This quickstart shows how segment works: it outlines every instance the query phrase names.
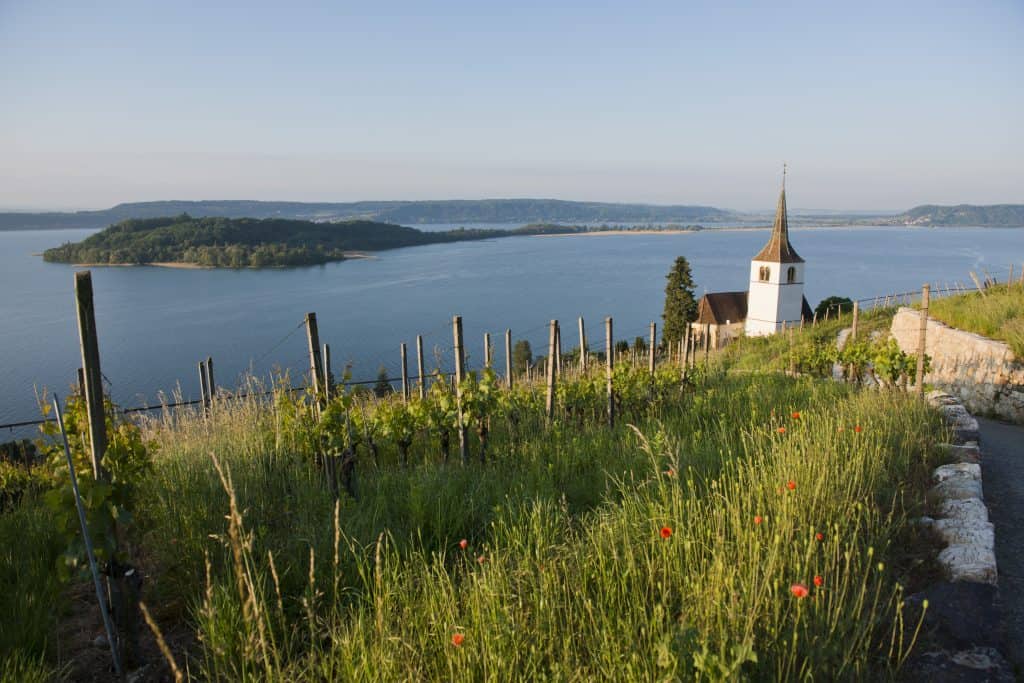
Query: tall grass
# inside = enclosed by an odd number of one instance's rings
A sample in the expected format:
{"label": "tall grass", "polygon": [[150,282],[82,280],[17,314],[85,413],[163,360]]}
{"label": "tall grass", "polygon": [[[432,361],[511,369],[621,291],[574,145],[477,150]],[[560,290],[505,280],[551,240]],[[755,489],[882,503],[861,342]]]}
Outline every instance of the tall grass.
{"label": "tall grass", "polygon": [[[201,643],[194,670],[210,680],[468,680],[732,678],[860,678],[892,675],[910,648],[915,628],[901,624],[903,568],[886,565],[898,552],[941,428],[929,409],[900,395],[857,393],[843,385],[769,376],[714,375],[664,405],[632,415],[635,427],[562,422],[546,428],[538,417],[514,433],[493,424],[488,464],[444,465],[434,446],[424,439],[408,468],[359,462],[356,499],[334,500],[309,460],[282,431],[273,411],[255,401],[220,406],[208,422],[195,413],[152,423],[148,435],[161,445],[155,472],[144,484],[137,524],[156,580],[148,604],[159,603],[164,617],[188,619]],[[790,592],[796,583],[808,588],[807,598]]]}
{"label": "tall grass", "polygon": [[1024,285],[1018,283],[1010,285],[995,285],[981,292],[973,292],[936,300],[930,303],[929,315],[953,327],[1007,342],[1018,358],[1024,358]]}

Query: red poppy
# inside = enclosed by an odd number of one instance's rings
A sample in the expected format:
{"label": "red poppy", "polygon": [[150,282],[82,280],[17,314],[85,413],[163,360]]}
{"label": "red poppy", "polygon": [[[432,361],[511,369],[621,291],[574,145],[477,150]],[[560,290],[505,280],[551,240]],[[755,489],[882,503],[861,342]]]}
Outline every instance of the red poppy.
{"label": "red poppy", "polygon": [[799,599],[805,598],[809,593],[809,589],[804,585],[799,583],[795,583],[790,587],[790,591],[792,595]]}
{"label": "red poppy", "polygon": [[820,542],[824,540],[824,536],[823,533],[819,532],[815,535],[816,540]]}
{"label": "red poppy", "polygon": [[673,533],[671,528],[667,526],[663,526],[660,531],[660,534],[663,539],[667,539],[671,537],[672,533]]}
{"label": "red poppy", "polygon": [[668,468],[665,472],[665,475],[669,477],[673,477],[676,475],[676,471],[672,468]]}
{"label": "red poppy", "polygon": [[460,633],[454,633],[451,638],[451,642],[453,646],[460,647],[463,643],[465,638],[464,634]]}
{"label": "red poppy", "polygon": [[755,515],[754,517],[754,521],[755,525],[759,525],[763,522],[763,518],[759,515]]}
{"label": "red poppy", "polygon": [[778,427],[776,431],[780,434],[784,434],[786,432],[786,428],[781,426],[779,427]]}
{"label": "red poppy", "polygon": [[857,433],[861,433],[862,432],[862,428],[860,425],[856,425],[853,430]]}
{"label": "red poppy", "polygon": [[791,415],[792,419],[800,419],[800,412],[796,411],[793,411]]}
{"label": "red poppy", "polygon": [[793,480],[789,480],[786,485],[788,489],[792,491],[796,489],[796,484]]}
{"label": "red poppy", "polygon": [[477,562],[481,565],[483,565],[487,560],[487,559],[484,555],[480,555],[477,559]]}
{"label": "red poppy", "polygon": [[458,544],[461,549],[464,550],[468,547],[468,541],[465,539],[461,539]]}
{"label": "red poppy", "polygon": [[819,575],[815,575],[813,579],[814,585],[818,587],[822,586],[823,582],[823,578]]}

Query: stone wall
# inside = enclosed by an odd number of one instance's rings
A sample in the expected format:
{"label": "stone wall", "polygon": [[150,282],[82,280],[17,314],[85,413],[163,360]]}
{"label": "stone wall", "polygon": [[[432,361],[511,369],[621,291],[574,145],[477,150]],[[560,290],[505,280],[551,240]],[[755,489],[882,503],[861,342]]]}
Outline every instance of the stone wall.
{"label": "stone wall", "polygon": [[[1024,423],[1024,359],[1015,357],[1007,344],[953,328],[930,318],[927,329],[926,352],[931,358],[931,368],[925,377],[926,381],[958,397],[969,410],[975,413],[995,415],[1019,423]],[[901,307],[893,319],[891,330],[901,349],[909,353],[917,353],[920,319],[919,311]]]}

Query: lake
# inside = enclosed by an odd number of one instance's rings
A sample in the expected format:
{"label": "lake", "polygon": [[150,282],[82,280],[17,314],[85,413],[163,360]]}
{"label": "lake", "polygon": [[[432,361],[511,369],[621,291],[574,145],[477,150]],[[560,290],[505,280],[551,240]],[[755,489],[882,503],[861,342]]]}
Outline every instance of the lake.
{"label": "lake", "polygon": [[[450,358],[452,314],[462,314],[470,367],[480,366],[483,332],[494,334],[497,354],[503,353],[501,334],[511,327],[514,339],[527,338],[536,353],[546,353],[546,323],[553,318],[563,321],[565,348],[576,346],[576,317],[585,316],[592,345],[603,344],[602,318],[613,315],[617,339],[646,335],[650,320],[660,320],[666,275],[675,256],[685,255],[692,265],[698,291],[746,290],[749,262],[768,238],[767,229],[692,233],[521,237],[407,248],[379,253],[376,257],[305,268],[275,270],[188,270],[153,267],[101,267],[92,269],[102,368],[116,401],[125,406],[156,402],[158,390],[171,391],[179,384],[184,398],[198,397],[197,361],[212,355],[218,384],[231,387],[246,370],[265,375],[277,365],[301,373],[307,367],[305,335],[300,325],[307,310],[317,312],[321,341],[331,344],[335,373],[351,361],[355,379],[372,379],[383,365],[393,377],[399,374],[399,343],[408,341],[413,359],[415,335],[424,334],[429,366],[435,346]],[[856,227],[858,228],[792,228],[792,244],[806,260],[806,297],[812,305],[832,294],[861,298],[917,289],[925,282],[969,282],[968,270],[986,270],[1003,280],[1010,263],[1024,263],[1024,229]],[[33,254],[66,241],[79,241],[93,230],[0,232],[0,424],[38,418],[36,390],[45,387],[66,393],[80,364],[73,294],[73,266],[46,263]],[[21,430],[12,436],[30,436],[32,430]]]}

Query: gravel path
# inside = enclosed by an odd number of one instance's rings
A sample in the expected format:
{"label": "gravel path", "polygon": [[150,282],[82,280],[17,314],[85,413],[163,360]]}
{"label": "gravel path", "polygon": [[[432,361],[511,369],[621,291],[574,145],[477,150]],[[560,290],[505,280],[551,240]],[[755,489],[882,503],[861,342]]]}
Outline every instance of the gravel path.
{"label": "gravel path", "polygon": [[990,518],[995,527],[995,548],[998,570],[999,592],[1006,624],[1006,656],[1019,667],[1024,667],[1024,427],[978,418],[981,429],[982,464],[985,500],[989,508]]}

